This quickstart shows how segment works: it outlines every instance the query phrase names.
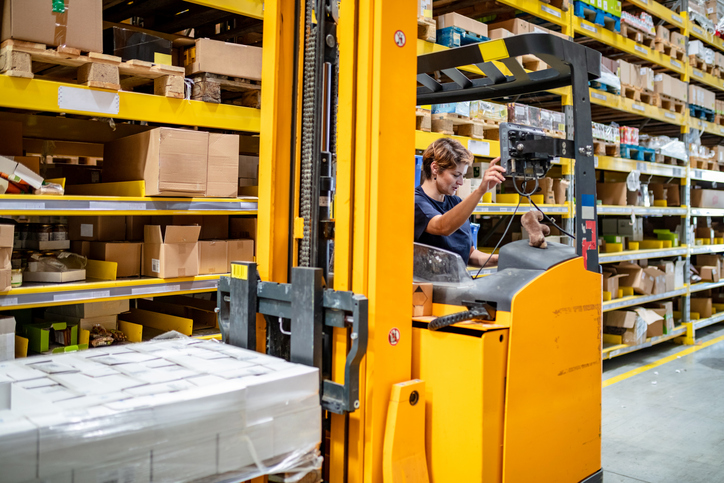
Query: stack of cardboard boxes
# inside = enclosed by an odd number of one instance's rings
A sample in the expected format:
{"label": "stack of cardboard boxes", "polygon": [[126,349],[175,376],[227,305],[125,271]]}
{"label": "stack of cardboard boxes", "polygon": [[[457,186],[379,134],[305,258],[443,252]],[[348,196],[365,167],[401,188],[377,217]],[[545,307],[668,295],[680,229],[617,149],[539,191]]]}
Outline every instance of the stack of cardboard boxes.
{"label": "stack of cardboard boxes", "polygon": [[689,83],[689,104],[713,111],[716,109],[716,95],[715,93],[701,87]]}
{"label": "stack of cardboard boxes", "polygon": [[4,225],[0,224],[0,292],[8,292],[11,288],[12,267],[11,262],[13,249],[15,229],[13,225]]}
{"label": "stack of cardboard boxes", "polygon": [[638,263],[627,262],[616,265],[605,265],[603,272],[604,282],[603,291],[609,294],[607,298],[612,299],[620,298],[626,295],[659,295],[674,291],[684,285],[683,272],[684,263],[664,261],[650,263],[644,260]]}

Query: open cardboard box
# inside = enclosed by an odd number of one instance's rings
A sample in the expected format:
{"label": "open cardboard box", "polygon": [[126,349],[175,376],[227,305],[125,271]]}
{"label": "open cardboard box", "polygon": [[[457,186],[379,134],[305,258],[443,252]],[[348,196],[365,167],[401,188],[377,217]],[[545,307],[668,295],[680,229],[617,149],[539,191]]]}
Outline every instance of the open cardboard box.
{"label": "open cardboard box", "polygon": [[143,257],[143,276],[163,278],[186,277],[199,275],[198,239],[201,227],[197,226],[166,226],[165,233],[162,233],[161,227],[157,225],[146,225],[145,230]]}

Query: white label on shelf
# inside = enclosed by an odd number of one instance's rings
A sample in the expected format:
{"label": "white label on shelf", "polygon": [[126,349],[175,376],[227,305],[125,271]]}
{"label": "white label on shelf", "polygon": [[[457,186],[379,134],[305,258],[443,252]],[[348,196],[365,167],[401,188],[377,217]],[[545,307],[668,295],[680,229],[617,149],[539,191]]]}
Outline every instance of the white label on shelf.
{"label": "white label on shelf", "polygon": [[635,45],[634,48],[637,51],[645,55],[648,55],[649,53],[648,49],[640,45]]}
{"label": "white label on shelf", "polygon": [[18,301],[17,297],[4,297],[0,299],[0,306],[7,306],[18,305]]}
{"label": "white label on shelf", "polygon": [[81,224],[80,227],[80,236],[83,237],[93,237],[93,224]]}
{"label": "white label on shelf", "polygon": [[702,178],[703,176],[703,172],[701,170],[697,169],[696,168],[694,176],[698,178]]}
{"label": "white label on shelf", "polygon": [[675,120],[676,118],[676,117],[673,113],[669,112],[666,112],[664,117]]}
{"label": "white label on shelf", "polygon": [[53,296],[53,301],[61,301],[76,300],[93,299],[106,298],[110,297],[110,290],[103,291],[83,292],[74,292],[57,294]]}
{"label": "white label on shelf", "polygon": [[120,210],[125,211],[142,210],[146,208],[144,204],[129,203],[117,202],[100,202],[90,201],[89,204],[89,210]]}
{"label": "white label on shelf", "polygon": [[724,135],[724,127],[720,127],[719,129],[721,134],[722,132]]}
{"label": "white label on shelf", "polygon": [[699,77],[702,78],[703,78],[704,74],[700,70],[694,69],[693,74],[694,72],[694,75]]}
{"label": "white label on shelf", "polygon": [[702,128],[704,127],[704,123],[700,120],[698,120],[698,125],[701,129]]}
{"label": "white label on shelf", "polygon": [[641,162],[637,162],[637,170],[643,173],[646,173],[647,171],[647,163]]}
{"label": "white label on shelf", "polygon": [[648,5],[648,0],[640,0],[641,2],[642,3]]}
{"label": "white label on shelf", "polygon": [[104,114],[119,114],[120,100],[119,93],[62,86],[58,88],[58,105],[59,109],[64,110],[80,111]]}
{"label": "white label on shelf", "polygon": [[703,31],[699,28],[693,25],[692,30],[695,32],[701,35],[703,35]]}
{"label": "white label on shelf", "polygon": [[162,285],[158,286],[154,286],[138,288],[132,288],[132,295],[138,295],[156,293],[160,293],[175,292],[180,291],[180,285]]}
{"label": "white label on shelf", "polygon": [[160,273],[160,260],[158,259],[152,259],[152,264],[151,271],[155,273]]}
{"label": "white label on shelf", "polygon": [[643,105],[637,104],[632,104],[632,108],[636,110],[638,110],[642,112],[645,112],[645,108]]}
{"label": "white label on shelf", "polygon": [[672,65],[680,69],[683,68],[682,64],[676,60],[672,58],[670,61],[671,65]]}
{"label": "white label on shelf", "polygon": [[561,12],[553,9],[545,5],[541,5],[541,11],[545,12],[558,18],[561,18]]}
{"label": "white label on shelf", "polygon": [[21,209],[28,210],[44,210],[45,208],[45,203],[24,203],[19,205],[20,210]]}
{"label": "white label on shelf", "polygon": [[680,24],[683,23],[683,20],[679,15],[673,14],[672,13],[672,17],[671,17],[673,21]]}
{"label": "white label on shelf", "polygon": [[594,156],[594,167],[596,167],[597,169],[599,160],[598,156]]}
{"label": "white label on shelf", "polygon": [[597,92],[592,92],[591,95],[591,97],[599,99],[603,101],[607,101],[607,96],[603,94],[595,93]]}
{"label": "white label on shelf", "polygon": [[472,140],[469,140],[468,145],[468,150],[472,152],[474,155],[483,156],[490,156],[490,143],[488,142]]}
{"label": "white label on shelf", "polygon": [[583,22],[581,22],[581,27],[584,29],[596,34],[598,33],[598,29],[595,27]]}

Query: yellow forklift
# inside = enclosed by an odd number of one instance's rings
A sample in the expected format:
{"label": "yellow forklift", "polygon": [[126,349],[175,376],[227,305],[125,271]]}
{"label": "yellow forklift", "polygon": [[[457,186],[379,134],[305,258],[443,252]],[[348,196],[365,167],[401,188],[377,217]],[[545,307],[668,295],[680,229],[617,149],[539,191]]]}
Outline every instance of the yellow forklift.
{"label": "yellow forklift", "polygon": [[[257,263],[233,263],[231,275],[219,283],[220,324],[225,342],[318,367],[323,418],[324,482],[601,482],[600,439],[601,403],[601,278],[597,251],[595,182],[588,82],[600,76],[600,53],[549,34],[527,34],[417,56],[417,0],[267,0],[265,10]],[[574,170],[575,246],[552,244],[544,250],[518,242],[502,247],[497,273],[473,280],[458,257],[413,243],[414,195],[409,183],[414,179],[413,155],[416,105],[499,98],[569,86],[568,140],[552,139],[543,132],[512,124],[501,125],[500,148],[502,163],[516,180],[534,181],[545,175],[554,157],[569,158]],[[433,282],[433,317],[412,319],[412,280]],[[550,68],[528,74],[515,58],[527,54],[538,56]]]}

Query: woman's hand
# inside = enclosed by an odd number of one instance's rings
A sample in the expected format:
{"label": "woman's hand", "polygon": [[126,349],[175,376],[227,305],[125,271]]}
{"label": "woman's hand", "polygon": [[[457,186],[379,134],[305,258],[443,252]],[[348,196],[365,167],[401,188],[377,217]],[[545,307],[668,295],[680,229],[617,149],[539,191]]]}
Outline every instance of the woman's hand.
{"label": "woman's hand", "polygon": [[483,179],[478,188],[483,194],[494,188],[505,180],[504,174],[506,171],[503,167],[496,164],[500,161],[500,157],[493,159],[483,176]]}

